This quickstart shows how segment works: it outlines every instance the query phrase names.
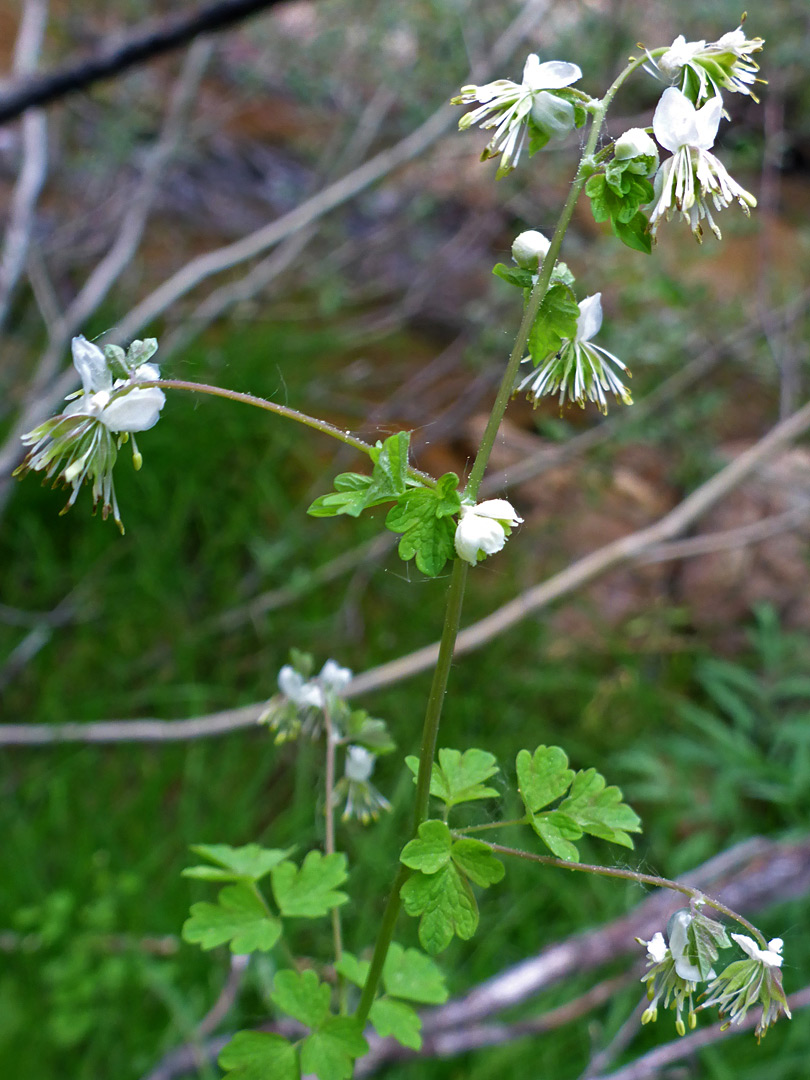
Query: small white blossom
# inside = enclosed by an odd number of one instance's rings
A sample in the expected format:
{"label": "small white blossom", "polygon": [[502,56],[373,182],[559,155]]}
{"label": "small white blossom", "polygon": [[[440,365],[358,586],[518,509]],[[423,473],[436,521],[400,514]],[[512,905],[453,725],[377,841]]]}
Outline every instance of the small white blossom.
{"label": "small white blossom", "polygon": [[688,221],[698,241],[702,239],[701,219],[705,218],[718,239],[721,235],[707,203],[710,196],[716,210],[723,209],[735,198],[747,216],[750,207],[756,205],[756,199],[732,179],[719,159],[709,151],[716,138],[722,111],[722,101],[716,96],[698,110],[678,88],[671,87],[664,91],[654,114],[653,127],[657,141],[673,154],[661,166],[655,178],[655,192],[656,204],[650,216],[651,231],[654,236],[662,217],[669,219],[676,210]]}
{"label": "small white blossom", "polygon": [[377,819],[381,811],[390,811],[390,803],[370,782],[377,756],[360,745],[349,745],[347,749],[343,777],[334,788],[334,805],[346,799],[342,819],[357,818],[363,825]]}
{"label": "small white blossom", "polygon": [[704,40],[687,43],[683,34],[674,39],[671,47],[656,60],[651,59],[646,68],[653,75],[657,72],[673,82],[680,84],[680,89],[697,105],[721,94],[723,90],[747,95],[758,101],[751,88],[757,81],[758,66],[751,57],[761,50],[765,41],[761,38],[747,39],[741,24],[738,28],[725,34],[715,42],[708,43]]}
{"label": "small white blossom", "polygon": [[523,519],[518,516],[509,502],[501,499],[485,501],[475,506],[462,505],[460,520],[456,528],[454,542],[457,556],[473,565],[486,556],[499,552],[504,546],[511,529],[521,523]]}
{"label": "small white blossom", "polygon": [[337,695],[341,694],[352,680],[352,671],[345,667],[341,667],[337,662],[332,659],[328,659],[325,663],[318,677],[318,679],[325,688]]}
{"label": "small white blossom", "polygon": [[[591,341],[602,325],[601,292],[580,301],[576,335],[573,339],[564,340],[560,350],[546,359],[519,384],[518,390],[527,389],[528,395],[537,401],[543,395],[559,392],[559,400],[561,407],[566,397],[584,407],[584,401],[588,399],[599,404],[603,412],[607,411],[606,392],[613,394],[627,404],[633,403],[630,392],[613,369],[611,363],[624,372],[628,370],[619,358]],[[523,362],[532,362],[530,357]]]}
{"label": "small white blossom", "polygon": [[614,158],[621,161],[637,158],[645,158],[645,175],[652,175],[658,167],[659,157],[657,145],[644,128],[632,128],[627,131],[616,140],[614,147]]}
{"label": "small white blossom", "polygon": [[657,931],[649,941],[638,940],[647,947],[647,958],[653,963],[657,964],[662,962],[666,957],[669,950],[666,941],[662,932]]}
{"label": "small white blossom", "polygon": [[280,691],[297,706],[303,709],[309,708],[322,709],[325,703],[324,693],[321,687],[315,681],[307,680],[288,663],[279,670],[278,683]]}
{"label": "small white blossom", "polygon": [[575,125],[574,106],[556,93],[582,78],[581,69],[575,64],[559,61],[540,62],[537,54],[530,54],[525,63],[521,84],[502,79],[482,85],[469,85],[462,87],[460,95],[451,100],[453,104],[480,103],[479,107],[466,114],[458,124],[462,131],[478,123],[484,129],[496,129],[482,156],[482,160],[501,154],[497,177],[505,176],[517,165],[524,145],[529,124],[547,140],[567,134]]}
{"label": "small white blossom", "polygon": [[783,958],[781,954],[783,946],[783,940],[779,938],[772,939],[768,944],[767,949],[761,949],[754,939],[746,935],[732,933],[731,936],[749,957],[762,963],[769,967],[778,968],[782,966]]}
{"label": "small white blossom", "polygon": [[[82,381],[82,389],[66,399],[69,403],[60,414],[22,436],[22,443],[32,448],[16,474],[31,470],[44,472],[46,479],[54,478],[72,487],[73,491],[62,513],[72,506],[84,481],[92,481],[94,508],[101,502],[103,519],[112,511],[114,519],[123,533],[113,480],[113,470],[120,447],[131,438],[135,469],[141,468],[142,460],[133,433],[148,430],[156,424],[165,401],[164,391],[156,387],[139,388],[138,383],[159,379],[159,371],[156,365],[146,363],[131,369],[123,362],[122,370],[127,377],[113,379],[110,361],[100,347],[78,335],[72,342],[73,363]],[[154,352],[157,344],[153,340],[147,343],[134,342],[129,352]]]}
{"label": "small white blossom", "polygon": [[516,264],[523,269],[534,271],[538,270],[547,253],[551,242],[540,232],[536,230],[527,230],[518,235],[512,245],[512,256]]}

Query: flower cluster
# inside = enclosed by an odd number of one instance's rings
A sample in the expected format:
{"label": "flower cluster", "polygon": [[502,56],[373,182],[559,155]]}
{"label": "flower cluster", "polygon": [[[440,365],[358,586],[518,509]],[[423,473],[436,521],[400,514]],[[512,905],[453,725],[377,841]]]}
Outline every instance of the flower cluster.
{"label": "flower cluster", "polygon": [[160,379],[158,367],[149,362],[157,347],[157,340],[134,341],[127,352],[115,346],[108,346],[104,351],[81,335],[72,340],[72,360],[82,382],[82,389],[67,397],[68,404],[61,413],[22,436],[22,443],[31,449],[15,476],[31,471],[43,471],[45,478],[72,488],[72,493],[61,513],[65,513],[74,503],[84,480],[91,482],[95,510],[101,502],[103,520],[111,513],[123,534],[123,528],[113,482],[113,470],[120,447],[131,439],[135,470],[143,464],[133,433],[148,430],[156,424],[166,397],[160,388],[139,385]]}
{"label": "flower cluster", "polygon": [[296,738],[302,730],[313,737],[317,737],[321,730],[323,710],[328,707],[334,707],[352,679],[352,670],[340,666],[335,660],[328,659],[316,677],[311,677],[300,670],[311,658],[303,656],[298,667],[286,663],[278,673],[278,685],[282,700],[275,697],[270,699],[258,720],[259,724],[267,724],[276,734],[276,742],[281,743]]}
{"label": "flower cluster", "polygon": [[499,179],[512,171],[518,163],[529,132],[532,140],[531,152],[554,138],[562,137],[572,130],[577,120],[574,104],[559,93],[582,77],[581,69],[575,64],[559,61],[540,62],[537,55],[531,53],[525,62],[521,84],[502,79],[482,85],[469,85],[462,87],[460,95],[452,99],[453,105],[479,103],[479,107],[465,114],[459,122],[461,131],[478,124],[485,130],[496,128],[482,155],[482,161],[501,154],[501,161],[496,175]]}
{"label": "flower cluster", "polygon": [[[558,393],[561,407],[566,398],[583,406],[586,399],[598,403],[603,412],[607,411],[606,391],[628,404],[632,403],[630,392],[611,365],[628,374],[627,368],[619,358],[591,341],[602,325],[601,293],[597,293],[580,301],[576,333],[573,338],[564,340],[560,349],[537,366],[518,386],[518,390],[525,390],[536,401],[541,395]],[[527,357],[524,362],[532,363],[532,357]]]}
{"label": "flower cluster", "polygon": [[523,519],[518,516],[509,502],[502,499],[486,500],[478,505],[462,505],[459,523],[456,528],[454,542],[457,555],[462,559],[473,565],[486,556],[499,552],[503,548],[512,528],[522,523]]}
{"label": "flower cluster", "polygon": [[653,74],[659,74],[674,83],[680,83],[680,89],[698,105],[721,94],[723,90],[747,95],[758,101],[751,88],[757,81],[758,66],[752,58],[754,53],[761,51],[764,44],[763,38],[747,39],[741,23],[738,28],[725,34],[715,42],[709,43],[705,41],[686,42],[684,35],[679,35],[668,49],[656,60],[650,57],[646,69]]}
{"label": "flower cluster", "polygon": [[[726,1026],[742,1023],[749,1008],[758,1003],[762,1004],[762,1013],[755,1030],[758,1041],[781,1015],[792,1017],[781,983],[782,939],[772,939],[764,949],[750,936],[732,933],[729,938],[721,924],[695,910],[682,909],[673,915],[668,926],[668,942],[660,931],[648,941],[636,939],[647,948],[647,971],[641,980],[647,984],[647,994],[650,1004],[641,1017],[643,1025],[657,1019],[659,1001],[676,1012],[676,1028],[680,1036],[697,1025],[697,1014],[694,999],[698,983],[709,982],[698,1009],[702,1010],[717,1005],[721,1016],[728,1016]],[[718,958],[718,950],[730,947],[733,941],[746,953],[746,959],[733,961],[718,975],[710,964]]]}

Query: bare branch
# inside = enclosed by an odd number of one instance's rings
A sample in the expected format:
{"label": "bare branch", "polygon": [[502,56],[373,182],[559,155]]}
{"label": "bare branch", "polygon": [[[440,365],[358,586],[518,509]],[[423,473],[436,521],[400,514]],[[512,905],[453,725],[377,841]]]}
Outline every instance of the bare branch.
{"label": "bare branch", "polygon": [[82,61],[70,63],[52,72],[8,88],[0,98],[0,124],[6,123],[31,108],[44,106],[70,93],[85,89],[95,82],[120,75],[132,67],[184,46],[201,35],[220,31],[281,3],[286,0],[218,0],[218,1],[131,31],[125,36],[115,34],[115,40],[102,45],[94,55]]}
{"label": "bare branch", "polygon": [[[36,204],[47,174],[48,148],[47,122],[43,113],[31,112],[24,118],[22,126],[22,166],[11,199],[9,220],[0,257],[0,329],[4,324],[9,311],[14,290],[25,265]],[[25,75],[35,70],[47,22],[48,0],[25,0],[14,56],[14,75]]]}

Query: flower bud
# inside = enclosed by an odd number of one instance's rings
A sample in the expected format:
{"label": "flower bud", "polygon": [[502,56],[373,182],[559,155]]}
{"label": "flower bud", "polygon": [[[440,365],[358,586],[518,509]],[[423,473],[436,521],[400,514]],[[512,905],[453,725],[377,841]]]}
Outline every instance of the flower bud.
{"label": "flower bud", "polygon": [[658,166],[659,156],[656,144],[649,134],[642,128],[632,128],[627,131],[616,140],[614,150],[614,157],[618,160],[623,160],[641,157],[654,159],[654,164],[648,169],[648,175],[654,172]]}
{"label": "flower bud", "polygon": [[512,257],[519,267],[536,272],[546,255],[551,242],[540,232],[536,230],[528,230],[519,234],[512,244]]}

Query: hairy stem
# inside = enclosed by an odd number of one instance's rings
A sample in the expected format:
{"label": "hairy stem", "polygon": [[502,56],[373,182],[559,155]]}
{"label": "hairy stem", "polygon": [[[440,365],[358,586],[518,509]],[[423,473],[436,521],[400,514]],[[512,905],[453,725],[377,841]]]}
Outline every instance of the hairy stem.
{"label": "hairy stem", "polygon": [[[325,761],[325,809],[325,852],[327,856],[335,853],[334,799],[336,746],[330,708],[327,695],[324,690],[324,706],[323,710],[326,742]],[[339,908],[333,907],[331,913],[334,958],[336,964],[340,962],[343,954],[341,918]],[[346,985],[343,977],[338,975],[338,995],[342,1014],[346,1007]]]}
{"label": "hairy stem", "polygon": [[558,867],[563,869],[628,880],[677,892],[714,909],[743,926],[760,944],[763,948],[767,948],[766,940],[760,931],[741,915],[720,902],[711,898],[698,889],[666,878],[617,867],[608,867],[565,860],[552,856],[547,856],[512,848],[481,840],[495,853],[517,857],[525,860]]}
{"label": "hairy stem", "polygon": [[[219,397],[253,406],[297,422],[327,435],[370,456],[376,447],[328,422],[308,415],[298,410],[272,402],[254,395],[206,384],[179,380],[165,380],[161,379],[134,383],[132,388],[158,387],[173,390],[184,390]],[[436,487],[436,480],[427,473],[409,466],[408,472],[411,477],[430,487]]]}

